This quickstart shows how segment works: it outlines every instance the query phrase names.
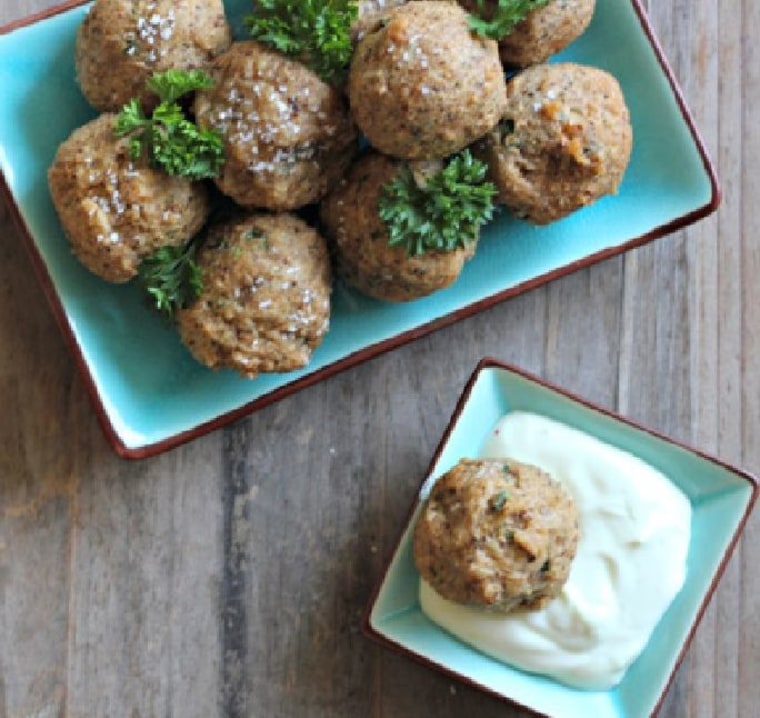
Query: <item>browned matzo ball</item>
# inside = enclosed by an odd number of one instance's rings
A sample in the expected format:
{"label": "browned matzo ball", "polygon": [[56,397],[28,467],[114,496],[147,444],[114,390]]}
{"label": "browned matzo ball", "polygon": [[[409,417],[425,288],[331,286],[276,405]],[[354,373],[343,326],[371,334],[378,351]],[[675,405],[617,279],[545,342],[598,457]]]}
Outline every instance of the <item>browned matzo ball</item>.
{"label": "browned matzo ball", "polygon": [[[533,10],[505,37],[499,40],[499,54],[505,65],[512,67],[524,67],[543,62],[566,47],[583,33],[591,22],[595,7],[595,0],[553,0],[546,5]],[[497,0],[485,0],[482,15],[487,18],[492,17],[494,9],[498,4]],[[461,0],[461,4],[470,11],[475,12],[478,4],[475,0]]]}
{"label": "browned matzo ball", "polygon": [[504,107],[504,77],[495,41],[474,35],[469,28],[467,12],[456,3],[431,0],[427,2],[412,2],[393,9],[358,45],[352,59],[349,76],[349,95],[353,116],[373,147],[386,154],[403,159],[428,159],[443,158],[464,148],[495,125]]}
{"label": "browned matzo ball", "polygon": [[508,66],[523,67],[542,62],[566,47],[583,33],[591,22],[595,7],[595,0],[554,0],[547,5],[530,12],[523,21],[518,24],[508,36],[499,41],[499,50],[502,61]]}
{"label": "browned matzo ball", "polygon": [[146,81],[154,72],[172,69],[193,69],[205,67],[211,59],[229,47],[231,40],[222,0],[96,0],[78,31],[76,47],[76,70],[82,92],[93,106],[102,111],[117,111],[133,97],[139,97],[145,108],[152,108],[157,100],[145,88]]}
{"label": "browned matzo ball", "polygon": [[549,223],[593,202],[603,195],[616,193],[628,164],[632,146],[632,130],[628,109],[617,79],[600,69],[568,63],[533,66],[519,73],[507,85],[507,105],[500,122],[476,147],[476,153],[488,163],[490,176],[498,188],[498,199],[517,215],[537,224]]}
{"label": "browned matzo ball", "polygon": [[321,199],[346,170],[357,149],[357,135],[340,91],[328,85],[303,64],[253,41],[236,43],[213,63],[210,72],[215,81],[214,88],[197,93],[195,106],[198,125],[219,130],[224,138],[226,160],[216,181],[220,189],[242,206],[250,208],[265,208],[278,211],[298,208]]}
{"label": "browned matzo ball", "polygon": [[405,163],[376,153],[369,153],[354,164],[348,174],[321,204],[321,216],[325,231],[334,249],[337,271],[349,285],[374,298],[389,301],[407,301],[419,298],[450,285],[457,279],[465,263],[475,252],[475,244],[449,252],[427,252],[418,256],[409,256],[404,247],[388,245],[389,237],[385,226],[378,213],[378,204],[383,187],[397,176]]}
{"label": "browned matzo ball", "polygon": [[479,460],[463,459],[435,483],[415,530],[413,545],[415,563],[423,578],[442,597],[461,604],[474,605],[505,612],[517,609],[538,609],[558,595],[567,579],[577,549],[578,533],[578,514],[574,500],[562,485],[538,468],[511,460]]}
{"label": "browned matzo ball", "polygon": [[115,114],[105,114],[76,130],[60,146],[47,175],[53,202],[74,253],[90,271],[111,282],[125,282],[135,276],[142,258],[162,246],[182,244],[199,231],[209,213],[209,200],[204,186],[184,178],[170,176],[148,166],[145,160],[131,160],[127,139],[114,136]]}
{"label": "browned matzo ball", "polygon": [[193,304],[177,313],[180,337],[198,361],[211,368],[231,368],[249,379],[265,372],[285,372],[305,366],[329,329],[331,279],[329,258],[325,240],[300,218],[287,214],[272,215],[263,213],[244,216],[213,227],[196,258],[202,274],[203,291]]}

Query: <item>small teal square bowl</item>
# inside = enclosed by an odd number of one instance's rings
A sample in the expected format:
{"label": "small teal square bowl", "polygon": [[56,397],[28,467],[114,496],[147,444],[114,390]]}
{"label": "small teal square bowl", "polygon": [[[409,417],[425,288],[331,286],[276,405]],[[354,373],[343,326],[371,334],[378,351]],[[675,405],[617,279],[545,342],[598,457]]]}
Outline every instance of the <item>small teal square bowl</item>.
{"label": "small teal square bowl", "polygon": [[[575,397],[558,388],[495,359],[483,359],[471,377],[437,449],[401,537],[364,618],[363,629],[369,637],[398,652],[478,688],[543,715],[558,718],[642,718],[655,715],[758,496],[758,478]],[[576,428],[635,455],[663,472],[688,497],[692,508],[692,530],[685,583],[657,627],[644,650],[613,689],[598,691],[573,688],[546,677],[521,671],[485,655],[445,632],[423,614],[418,600],[419,578],[412,557],[412,535],[424,501],[435,479],[455,465],[460,458],[477,456],[494,424],[506,413],[519,410],[540,414]]]}
{"label": "small teal square bowl", "polygon": [[[196,363],[180,342],[177,332],[146,306],[136,285],[109,285],[89,273],[74,259],[52,205],[45,177],[59,144],[76,128],[96,116],[77,88],[74,64],[75,34],[90,4],[76,0],[0,29],[0,193],[5,192],[45,293],[79,367],[106,435],[119,455],[134,459],[152,455],[195,437],[317,381],[540,284],[652,240],[709,214],[719,205],[719,191],[715,173],[673,75],[657,43],[639,0],[598,0],[593,21],[582,37],[553,59],[599,66],[618,78],[630,109],[634,138],[633,155],[619,192],[547,227],[536,227],[502,212],[484,231],[476,254],[454,286],[417,301],[402,304],[374,301],[337,282],[334,292],[330,331],[308,366],[294,372],[244,379],[229,371],[214,372]],[[225,0],[225,8],[236,38],[244,35],[243,16],[251,10],[251,0]]]}

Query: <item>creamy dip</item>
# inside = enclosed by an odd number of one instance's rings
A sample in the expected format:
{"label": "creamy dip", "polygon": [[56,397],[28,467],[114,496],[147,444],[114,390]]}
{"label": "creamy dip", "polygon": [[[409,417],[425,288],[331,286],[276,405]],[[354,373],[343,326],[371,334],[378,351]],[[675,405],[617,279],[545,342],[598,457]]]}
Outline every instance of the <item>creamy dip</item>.
{"label": "creamy dip", "polygon": [[684,582],[690,534],[691,508],[687,497],[659,471],[632,455],[561,423],[531,413],[513,412],[503,417],[488,437],[481,458],[510,458],[540,467],[562,482],[574,496],[579,511],[580,539],[570,575],[559,597],[540,610],[505,615],[453,603],[441,597],[422,580],[419,595],[423,611],[435,622],[465,642],[502,661],[531,672],[545,674],[569,685],[590,689],[606,689],[616,684],[646,645],[653,630]]}

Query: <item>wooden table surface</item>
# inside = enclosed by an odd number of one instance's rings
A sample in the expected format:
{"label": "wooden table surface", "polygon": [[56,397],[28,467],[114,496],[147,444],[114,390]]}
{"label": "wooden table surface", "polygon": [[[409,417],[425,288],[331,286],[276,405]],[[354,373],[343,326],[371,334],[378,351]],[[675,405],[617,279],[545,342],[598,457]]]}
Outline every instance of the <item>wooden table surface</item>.
{"label": "wooden table surface", "polygon": [[[750,0],[649,0],[650,15],[721,176],[725,199],[717,214],[691,228],[547,285],[294,395],[240,422],[154,459],[130,463],[115,457],[102,435],[81,380],[35,280],[22,243],[0,199],[0,597],[0,718],[197,716],[328,717],[521,716],[522,712],[377,647],[358,632],[360,617],[465,380],[482,355],[497,355],[674,437],[756,472],[760,471],[760,177],[756,165],[760,143],[760,4]],[[662,717],[760,717],[760,516],[753,516],[663,706]],[[53,5],[52,0],[2,0],[0,24]]]}

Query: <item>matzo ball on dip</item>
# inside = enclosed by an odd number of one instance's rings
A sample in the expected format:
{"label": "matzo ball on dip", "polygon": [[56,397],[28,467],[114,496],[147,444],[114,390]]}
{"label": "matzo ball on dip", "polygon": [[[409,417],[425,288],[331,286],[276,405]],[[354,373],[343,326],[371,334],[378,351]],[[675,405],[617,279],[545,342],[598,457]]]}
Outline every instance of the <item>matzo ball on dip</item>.
{"label": "matzo ball on dip", "polygon": [[572,496],[561,484],[539,468],[510,459],[488,460],[463,459],[434,484],[415,530],[413,543],[414,561],[423,578],[442,597],[458,603],[477,606],[501,612],[540,609],[559,594],[569,575],[571,565],[576,553],[579,532],[577,507]]}

